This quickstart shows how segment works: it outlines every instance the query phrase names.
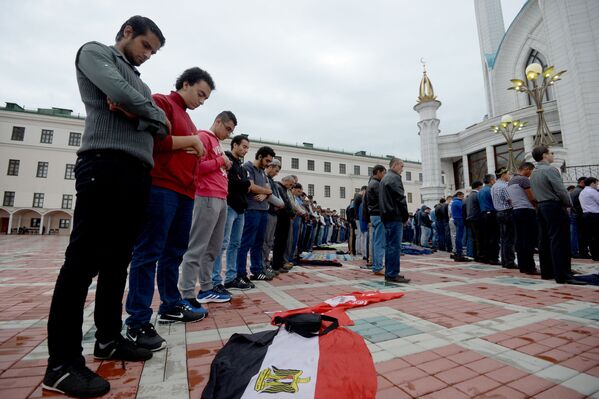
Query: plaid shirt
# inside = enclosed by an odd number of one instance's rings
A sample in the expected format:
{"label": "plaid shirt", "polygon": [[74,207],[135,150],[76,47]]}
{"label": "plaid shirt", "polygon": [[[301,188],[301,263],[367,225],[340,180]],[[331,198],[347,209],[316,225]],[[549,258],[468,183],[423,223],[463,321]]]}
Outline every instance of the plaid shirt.
{"label": "plaid shirt", "polygon": [[505,181],[501,180],[497,180],[495,184],[492,186],[491,191],[492,199],[494,208],[498,211],[504,211],[502,210],[512,209],[511,199],[507,190],[508,185]]}

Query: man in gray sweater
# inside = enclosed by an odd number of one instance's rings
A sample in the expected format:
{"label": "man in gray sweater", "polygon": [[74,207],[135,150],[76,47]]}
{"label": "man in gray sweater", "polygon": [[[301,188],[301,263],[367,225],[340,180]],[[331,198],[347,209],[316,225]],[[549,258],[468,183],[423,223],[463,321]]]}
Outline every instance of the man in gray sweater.
{"label": "man in gray sweater", "polygon": [[151,19],[136,15],[125,22],[117,34],[115,46],[107,46],[97,42],[86,43],[79,50],[75,60],[78,86],[87,114],[83,138],[75,168],[77,197],[74,213],[73,227],[64,262],[55,286],[48,322],[48,340],[49,360],[42,388],[77,397],[97,397],[109,392],[110,384],[85,366],[81,343],[84,306],[89,287],[94,277],[98,276],[95,300],[94,320],[97,328],[94,355],[97,359],[116,359],[130,361],[143,361],[151,358],[152,352],[122,338],[122,300],[134,243],[141,228],[151,185],[150,171],[153,165],[152,153],[154,141],[168,135],[170,126],[163,111],[153,103],[149,87],[140,79],[137,67],[146,61],[164,45],[165,40],[160,30]]}

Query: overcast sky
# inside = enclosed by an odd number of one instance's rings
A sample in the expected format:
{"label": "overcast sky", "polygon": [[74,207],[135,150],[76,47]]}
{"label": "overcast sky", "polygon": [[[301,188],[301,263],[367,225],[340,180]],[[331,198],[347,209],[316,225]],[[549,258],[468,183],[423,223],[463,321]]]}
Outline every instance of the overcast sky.
{"label": "overcast sky", "polygon": [[[415,104],[422,72],[420,58],[424,57],[438,99],[443,103],[438,112],[442,134],[453,133],[481,120],[486,111],[473,0],[370,0],[309,0],[291,1],[275,0],[167,1],[107,0],[103,1],[26,0],[3,2],[0,24],[0,102],[15,102],[30,109],[56,107],[72,109],[77,113],[84,113],[75,80],[74,55],[83,43],[94,40],[112,45],[119,26],[130,16],[138,14],[152,18],[165,34],[166,46],[140,68],[144,80],[154,92],[166,93],[173,88],[176,77],[187,67],[199,66],[212,74],[217,88],[205,105],[190,113],[198,128],[208,128],[217,113],[226,109],[234,111],[239,122],[236,132],[271,141],[290,143],[312,142],[315,146],[351,151],[365,150],[376,155],[393,154],[413,160],[420,160],[420,144],[417,125],[418,115],[412,108]],[[502,0],[506,30],[525,0]]]}

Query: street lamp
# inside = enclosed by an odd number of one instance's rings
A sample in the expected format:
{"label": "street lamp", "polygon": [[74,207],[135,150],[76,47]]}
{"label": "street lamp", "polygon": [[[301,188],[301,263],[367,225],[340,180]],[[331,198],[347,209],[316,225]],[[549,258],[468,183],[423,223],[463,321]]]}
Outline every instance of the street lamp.
{"label": "street lamp", "polygon": [[[540,64],[536,63],[532,63],[525,69],[526,79],[532,82],[533,87],[531,90],[522,79],[511,79],[513,86],[507,89],[527,93],[534,101],[537,108],[538,124],[534,144],[535,146],[542,145],[550,146],[556,144],[556,142],[549,129],[545,120],[543,105],[543,98],[549,86],[560,80],[562,75],[567,71],[565,70],[555,73],[554,66],[549,66],[544,71]],[[537,82],[538,77],[542,75],[542,82]]]}
{"label": "street lamp", "polygon": [[513,120],[511,115],[504,115],[501,119],[500,125],[494,126],[496,125],[491,126],[491,130],[495,133],[501,133],[505,139],[508,146],[508,163],[507,168],[510,173],[516,173],[516,168],[515,159],[513,153],[513,149],[512,145],[515,134],[528,124],[527,122],[518,120]]}

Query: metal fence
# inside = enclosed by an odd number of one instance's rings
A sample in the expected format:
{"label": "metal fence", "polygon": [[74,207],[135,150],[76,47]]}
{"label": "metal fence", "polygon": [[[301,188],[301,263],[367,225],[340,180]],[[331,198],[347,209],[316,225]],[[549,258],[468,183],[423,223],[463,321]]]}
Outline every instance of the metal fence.
{"label": "metal fence", "polygon": [[563,170],[562,177],[564,182],[570,182],[575,183],[579,177],[595,177],[599,178],[599,163],[594,165],[566,166],[564,172]]}

